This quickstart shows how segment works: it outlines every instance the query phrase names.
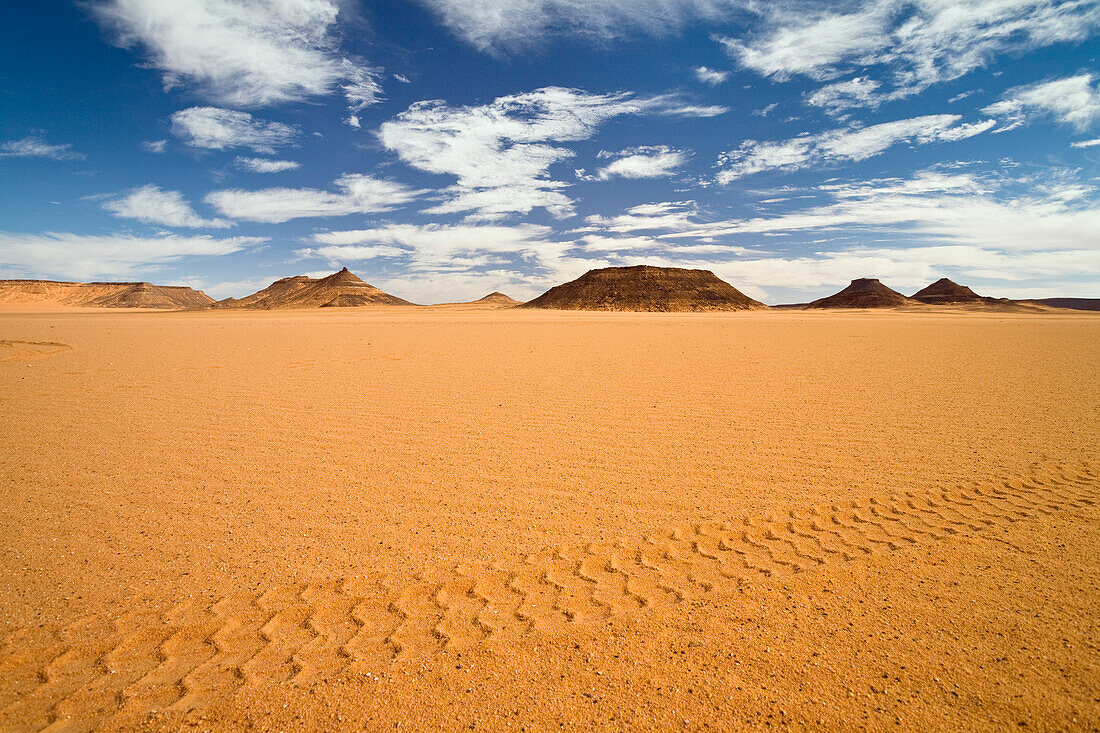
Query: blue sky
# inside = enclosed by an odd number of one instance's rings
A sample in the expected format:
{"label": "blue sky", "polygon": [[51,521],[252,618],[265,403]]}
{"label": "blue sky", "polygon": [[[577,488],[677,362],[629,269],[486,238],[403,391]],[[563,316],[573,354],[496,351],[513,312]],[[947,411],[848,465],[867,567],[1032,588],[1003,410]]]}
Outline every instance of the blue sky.
{"label": "blue sky", "polygon": [[834,292],[855,277],[876,277],[907,293],[945,275],[992,296],[1100,296],[1100,0],[870,0],[843,2],[729,0],[193,0],[45,0],[5,5],[0,35],[0,278],[149,281],[197,286],[217,298],[247,294],[289,274],[329,272],[344,265],[397,296],[428,303],[476,298],[496,289],[525,299],[594,267],[644,263],[707,268],[766,303],[795,302]]}

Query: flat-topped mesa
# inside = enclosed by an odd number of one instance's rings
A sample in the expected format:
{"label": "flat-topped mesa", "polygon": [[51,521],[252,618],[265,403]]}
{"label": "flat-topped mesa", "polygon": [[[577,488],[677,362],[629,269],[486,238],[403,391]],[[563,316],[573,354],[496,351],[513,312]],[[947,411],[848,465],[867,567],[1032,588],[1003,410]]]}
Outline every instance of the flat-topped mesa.
{"label": "flat-topped mesa", "polygon": [[525,308],[607,311],[647,311],[670,312],[761,310],[767,306],[745,295],[707,270],[673,268],[640,265],[628,267],[613,267],[591,270],[575,280],[552,288],[541,296],[519,307]]}
{"label": "flat-topped mesa", "polygon": [[228,298],[216,304],[218,308],[264,309],[296,309],[330,307],[354,307],[380,305],[413,305],[407,301],[387,293],[365,282],[345,267],[332,275],[317,279],[304,275],[282,278],[266,288],[246,297],[238,299]]}
{"label": "flat-topped mesa", "polygon": [[877,279],[873,278],[860,278],[852,281],[850,285],[841,291],[831,296],[813,301],[806,307],[812,309],[849,308],[890,308],[915,304],[913,300],[886,286]]}
{"label": "flat-topped mesa", "polygon": [[992,299],[975,294],[969,287],[960,285],[947,278],[942,278],[912,295],[912,299],[929,304],[981,303]]}
{"label": "flat-topped mesa", "polygon": [[144,282],[94,282],[86,283],[38,280],[0,280],[0,304],[47,304],[78,307],[130,308],[153,309],[183,309],[207,307],[216,302],[204,293],[185,286],[165,286]]}

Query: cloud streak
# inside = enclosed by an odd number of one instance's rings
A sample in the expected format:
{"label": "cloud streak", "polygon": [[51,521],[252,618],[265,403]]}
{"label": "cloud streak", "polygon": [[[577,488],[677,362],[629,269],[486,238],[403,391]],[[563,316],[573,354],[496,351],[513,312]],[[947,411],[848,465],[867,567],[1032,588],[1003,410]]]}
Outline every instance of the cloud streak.
{"label": "cloud streak", "polygon": [[577,35],[601,42],[638,32],[656,36],[677,32],[690,23],[702,20],[716,20],[730,17],[748,3],[741,0],[652,0],[642,3],[631,0],[602,0],[595,2],[572,0],[420,0],[423,4],[435,11],[440,20],[458,36],[479,50],[493,52],[514,51],[536,45],[555,35]]}
{"label": "cloud streak", "polygon": [[71,144],[50,144],[37,137],[32,136],[16,140],[8,141],[0,144],[0,158],[44,158],[56,160],[75,160],[84,159],[84,155],[73,150]]}
{"label": "cloud streak", "polygon": [[124,197],[106,200],[102,207],[119,217],[133,219],[146,223],[170,227],[199,228],[227,228],[233,223],[223,219],[206,219],[197,214],[181,193],[174,191],[164,191],[154,185],[150,184],[136,189]]}
{"label": "cloud streak", "polygon": [[1086,130],[1100,120],[1100,88],[1094,85],[1092,74],[1082,74],[1076,76],[1017,87],[1007,91],[1001,100],[984,108],[984,113],[1005,118],[1010,129],[1024,123],[1037,116],[1048,116],[1060,123],[1072,126],[1079,130]]}
{"label": "cloud streak", "polygon": [[254,152],[272,154],[276,148],[292,144],[301,133],[295,126],[255,119],[250,113],[211,107],[193,107],[175,112],[171,117],[171,132],[188,146],[213,150],[223,150],[229,148],[251,148]]}
{"label": "cloud streak", "polygon": [[860,161],[882,154],[889,148],[902,143],[919,144],[955,141],[981,134],[995,125],[995,120],[960,124],[960,115],[927,115],[909,119],[877,124],[862,128],[836,130],[775,142],[746,141],[739,149],[730,152],[720,161],[729,165],[715,176],[718,183],[725,184],[755,173],[771,170],[793,171],[811,166],[850,161]]}
{"label": "cloud streak", "polygon": [[362,175],[348,174],[334,181],[336,192],[310,188],[269,188],[257,190],[230,189],[212,192],[204,199],[225,216],[236,220],[276,224],[295,219],[391,211],[413,201],[424,193],[397,182]]}
{"label": "cloud streak", "polygon": [[748,37],[723,36],[718,39],[739,65],[769,78],[784,79],[798,75],[826,81],[852,70],[877,66],[886,67],[894,88],[892,96],[909,96],[937,83],[955,79],[984,66],[996,56],[1085,40],[1100,24],[1100,7],[1092,0],[954,0],[869,0],[837,11],[832,3],[776,3],[761,7],[761,26]]}
{"label": "cloud streak", "polygon": [[162,235],[155,237],[142,237],[125,234],[100,236],[49,232],[34,234],[0,232],[0,268],[13,270],[31,276],[84,280],[119,278],[129,278],[156,270],[186,258],[220,256],[234,253],[267,241],[260,237],[228,237]]}

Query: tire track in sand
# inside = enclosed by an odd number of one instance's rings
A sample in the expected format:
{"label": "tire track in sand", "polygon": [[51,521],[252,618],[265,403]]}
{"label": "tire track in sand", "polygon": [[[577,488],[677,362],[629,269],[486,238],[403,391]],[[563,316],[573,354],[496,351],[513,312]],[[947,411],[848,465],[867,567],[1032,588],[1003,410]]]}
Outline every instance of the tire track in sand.
{"label": "tire track in sand", "polygon": [[24,642],[36,629],[8,632],[0,649],[0,728],[7,730],[88,730],[119,716],[142,716],[155,710],[190,711],[228,697],[257,681],[308,684],[338,672],[376,674],[388,666],[430,658],[448,649],[459,650],[490,641],[551,632],[562,625],[593,623],[705,597],[751,583],[769,583],[793,574],[891,552],[903,546],[994,528],[1026,518],[1095,505],[1100,499],[1100,466],[1036,465],[1027,476],[819,505],[782,514],[676,526],[632,543],[621,541],[550,548],[511,565],[458,566],[405,577],[355,577],[265,589],[197,602],[189,600],[163,610],[145,603],[79,619],[54,630],[44,658],[28,659]]}
{"label": "tire track in sand", "polygon": [[40,342],[0,339],[0,362],[27,361],[65,352],[74,349],[71,345],[59,342]]}

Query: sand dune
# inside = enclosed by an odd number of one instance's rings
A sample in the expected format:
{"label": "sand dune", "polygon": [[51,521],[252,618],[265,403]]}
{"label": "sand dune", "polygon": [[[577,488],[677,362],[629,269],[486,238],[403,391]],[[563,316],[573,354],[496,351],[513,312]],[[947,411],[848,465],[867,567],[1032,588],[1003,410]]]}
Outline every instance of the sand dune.
{"label": "sand dune", "polygon": [[0,304],[13,304],[20,305],[33,304],[92,307],[173,309],[198,308],[213,304],[214,300],[202,292],[186,287],[153,285],[147,282],[104,282],[82,283],[33,280],[0,280]]}
{"label": "sand dune", "polygon": [[923,728],[1090,727],[1100,725],[1092,619],[1100,550],[1100,386],[1100,318],[1088,313],[980,314],[921,307],[866,318],[830,311],[657,314],[379,307],[286,312],[226,310],[174,313],[7,314],[0,316],[0,415],[7,432],[0,446],[0,616],[0,728],[202,728],[419,729],[761,727],[766,720],[813,727]]}
{"label": "sand dune", "polygon": [[639,265],[630,267],[613,267],[591,270],[576,280],[553,288],[522,306],[526,308],[603,311],[657,311],[670,312],[755,310],[767,308],[763,304],[749,298],[709,271]]}

